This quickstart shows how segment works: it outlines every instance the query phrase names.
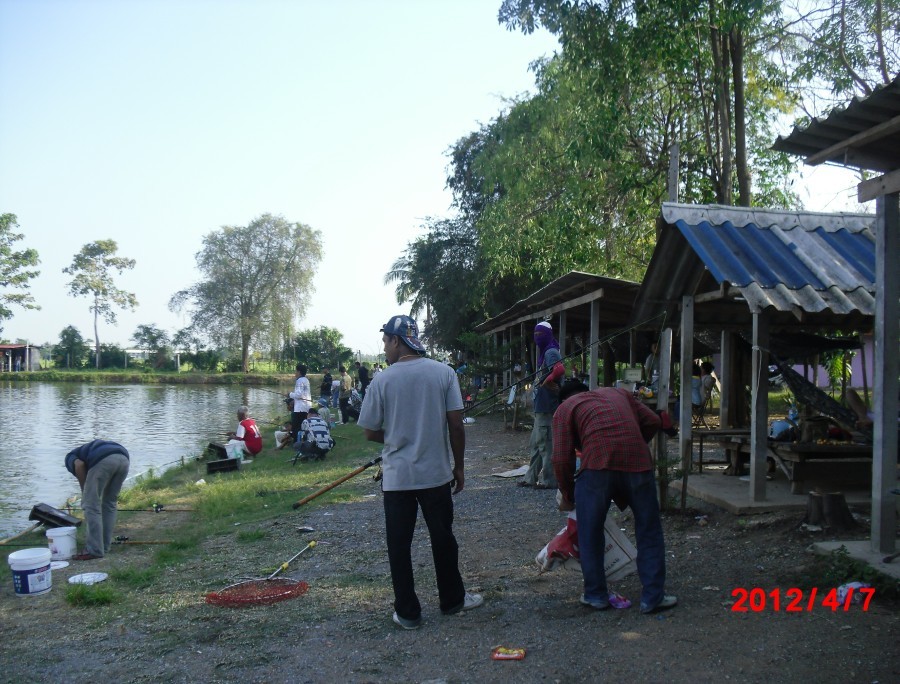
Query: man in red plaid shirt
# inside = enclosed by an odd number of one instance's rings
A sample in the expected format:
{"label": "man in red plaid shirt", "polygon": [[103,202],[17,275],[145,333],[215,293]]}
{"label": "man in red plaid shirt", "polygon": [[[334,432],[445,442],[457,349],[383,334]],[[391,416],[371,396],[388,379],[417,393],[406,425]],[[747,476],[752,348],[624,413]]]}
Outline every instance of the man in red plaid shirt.
{"label": "man in red plaid shirt", "polygon": [[[623,509],[627,504],[632,510],[638,554],[636,562],[642,586],[641,613],[651,613],[673,607],[678,599],[665,593],[665,550],[650,449],[647,443],[661,427],[661,418],[624,389],[600,388],[590,391],[582,382],[570,381],[559,391],[561,404],[554,415],[552,426],[553,452],[552,462],[562,497],[559,510],[576,511],[584,592],[580,600],[582,604],[600,610],[608,609],[610,603],[604,567],[605,534],[604,524],[612,500]],[[580,450],[580,469],[576,474],[576,449]]]}

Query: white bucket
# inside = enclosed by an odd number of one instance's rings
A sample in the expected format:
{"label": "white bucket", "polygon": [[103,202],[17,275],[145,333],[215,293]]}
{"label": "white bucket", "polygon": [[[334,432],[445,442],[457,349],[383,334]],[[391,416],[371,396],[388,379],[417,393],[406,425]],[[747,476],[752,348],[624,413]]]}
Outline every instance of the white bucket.
{"label": "white bucket", "polygon": [[12,570],[15,593],[19,597],[38,595],[49,592],[52,584],[51,564],[51,553],[49,549],[41,548],[32,548],[18,551],[9,555],[8,562]]}
{"label": "white bucket", "polygon": [[48,529],[46,533],[52,560],[70,560],[75,553],[76,547],[76,535],[77,529],[73,526],[68,526],[56,528]]}

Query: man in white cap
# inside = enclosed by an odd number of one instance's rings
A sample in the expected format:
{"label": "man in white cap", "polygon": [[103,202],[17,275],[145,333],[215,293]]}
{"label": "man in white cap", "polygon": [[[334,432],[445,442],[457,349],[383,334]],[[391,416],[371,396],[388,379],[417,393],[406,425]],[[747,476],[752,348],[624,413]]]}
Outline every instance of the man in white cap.
{"label": "man in white cap", "polygon": [[458,568],[458,545],[452,530],[453,514],[453,496],[463,490],[465,437],[462,412],[463,403],[456,375],[453,368],[424,357],[425,347],[418,338],[418,327],[412,317],[393,316],[382,328],[385,357],[390,367],[375,375],[367,391],[357,423],[364,428],[367,440],[385,444],[382,453],[382,484],[388,553],[395,599],[393,621],[403,629],[416,629],[422,624],[421,605],[415,591],[411,547],[419,506],[428,527],[442,614],[449,615],[480,606],[484,598],[466,591]]}

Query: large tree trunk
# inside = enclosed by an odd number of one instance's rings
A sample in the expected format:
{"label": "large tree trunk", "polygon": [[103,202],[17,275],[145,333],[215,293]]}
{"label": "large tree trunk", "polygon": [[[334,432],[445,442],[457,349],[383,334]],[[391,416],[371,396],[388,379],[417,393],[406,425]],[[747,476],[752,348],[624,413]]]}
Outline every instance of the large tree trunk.
{"label": "large tree trunk", "polygon": [[243,333],[241,337],[242,357],[242,369],[245,373],[249,372],[249,352],[250,336]]}
{"label": "large tree trunk", "polygon": [[730,32],[730,45],[734,94],[734,122],[736,170],[739,189],[738,205],[747,207],[751,206],[751,177],[747,161],[746,128],[746,106],[743,61],[744,52],[743,35],[740,27],[734,25]]}

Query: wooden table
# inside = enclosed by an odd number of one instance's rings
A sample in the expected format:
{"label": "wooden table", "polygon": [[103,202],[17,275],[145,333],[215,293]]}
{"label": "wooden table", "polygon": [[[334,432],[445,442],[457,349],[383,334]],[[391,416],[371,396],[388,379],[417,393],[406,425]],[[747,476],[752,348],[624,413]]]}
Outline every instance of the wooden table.
{"label": "wooden table", "polygon": [[[721,429],[695,429],[691,431],[692,443],[696,435],[699,446],[698,472],[702,474],[703,462],[703,449],[704,441],[708,440],[724,444],[726,445],[726,454],[729,451],[727,446],[731,444],[735,438],[751,436],[749,428],[723,428]],[[740,468],[739,457],[739,443],[738,445],[738,460],[737,467],[732,469],[739,472]]]}
{"label": "wooden table", "polygon": [[790,473],[791,490],[795,495],[804,493],[803,480],[815,478],[839,480],[842,485],[865,485],[871,483],[872,446],[864,444],[836,443],[820,444],[809,442],[796,442],[792,443],[770,442],[769,447],[784,469]]}

